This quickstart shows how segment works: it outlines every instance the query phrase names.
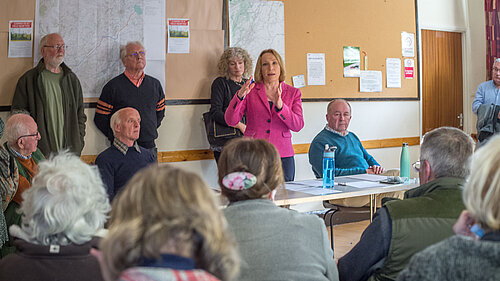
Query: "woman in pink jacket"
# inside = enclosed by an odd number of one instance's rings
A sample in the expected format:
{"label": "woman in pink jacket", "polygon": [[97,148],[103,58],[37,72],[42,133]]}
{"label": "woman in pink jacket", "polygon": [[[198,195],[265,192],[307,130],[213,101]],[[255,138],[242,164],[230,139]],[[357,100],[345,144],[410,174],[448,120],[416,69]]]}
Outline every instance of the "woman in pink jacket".
{"label": "woman in pink jacket", "polygon": [[243,136],[255,138],[265,139],[275,145],[280,154],[285,177],[285,181],[293,181],[295,173],[294,152],[291,140],[291,134],[290,130],[297,132],[301,130],[304,125],[301,100],[301,94],[300,90],[288,85],[283,82],[285,79],[285,70],[281,56],[274,49],[268,49],[261,52],[257,61],[255,69],[255,83],[251,83],[251,78],[247,81],[232,99],[225,113],[225,120],[229,126],[235,126],[241,119],[244,114],[246,114],[247,120],[247,126]]}

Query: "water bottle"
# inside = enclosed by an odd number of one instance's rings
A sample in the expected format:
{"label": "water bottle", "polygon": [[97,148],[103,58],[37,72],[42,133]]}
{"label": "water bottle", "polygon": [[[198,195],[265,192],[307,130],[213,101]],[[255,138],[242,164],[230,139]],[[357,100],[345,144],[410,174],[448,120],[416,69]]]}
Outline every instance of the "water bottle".
{"label": "water bottle", "polygon": [[335,166],[335,152],[336,148],[335,146],[331,147],[330,148],[328,144],[325,144],[325,148],[323,156],[323,188],[334,188]]}
{"label": "water bottle", "polygon": [[408,144],[407,143],[403,143],[401,154],[400,163],[400,177],[407,181],[410,179],[410,159],[409,155]]}

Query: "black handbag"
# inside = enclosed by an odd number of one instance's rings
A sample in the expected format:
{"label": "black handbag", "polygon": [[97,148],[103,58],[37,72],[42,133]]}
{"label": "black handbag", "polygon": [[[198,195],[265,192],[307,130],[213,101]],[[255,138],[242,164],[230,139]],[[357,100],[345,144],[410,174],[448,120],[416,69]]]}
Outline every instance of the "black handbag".
{"label": "black handbag", "polygon": [[229,140],[234,138],[240,135],[239,130],[233,127],[222,125],[216,122],[212,117],[211,112],[204,112],[203,115],[203,119],[205,124],[205,128],[209,144],[214,147],[223,147]]}

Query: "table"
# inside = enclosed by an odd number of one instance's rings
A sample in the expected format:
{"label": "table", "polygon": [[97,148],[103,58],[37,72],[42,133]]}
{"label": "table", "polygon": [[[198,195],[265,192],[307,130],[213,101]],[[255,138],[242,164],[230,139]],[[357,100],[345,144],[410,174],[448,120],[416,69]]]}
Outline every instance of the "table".
{"label": "table", "polygon": [[[388,178],[384,176],[365,174],[361,175],[355,175],[339,177],[335,177],[335,185],[333,189],[326,189],[322,188],[322,179],[318,179],[287,182],[285,186],[278,189],[276,193],[274,201],[276,205],[284,207],[297,204],[315,202],[336,199],[341,199],[360,196],[370,195],[370,222],[373,218],[373,215],[376,211],[377,205],[376,194],[399,191],[405,191],[419,186],[415,181],[412,181],[401,184],[390,184],[380,183],[380,181]],[[333,248],[333,221],[332,217],[336,210],[331,209],[325,213],[324,218],[330,213],[330,235],[332,250]]]}
{"label": "table", "polygon": [[[405,191],[416,187],[419,185],[413,181],[401,184],[388,184],[380,183],[379,181],[388,177],[368,174],[356,175],[337,177],[335,179],[335,185],[333,189],[336,193],[331,193],[331,190],[322,188],[322,179],[303,180],[286,183],[285,187],[277,189],[276,195],[274,201],[277,206],[285,206],[336,199],[341,199],[359,196],[369,195],[375,199],[376,194],[399,191]],[[323,190],[324,194],[315,194],[307,193],[305,187],[309,187],[315,190],[319,193]],[[298,186],[303,187],[303,191],[298,191]],[[365,185],[370,187],[358,187]],[[374,204],[372,208],[377,208]]]}

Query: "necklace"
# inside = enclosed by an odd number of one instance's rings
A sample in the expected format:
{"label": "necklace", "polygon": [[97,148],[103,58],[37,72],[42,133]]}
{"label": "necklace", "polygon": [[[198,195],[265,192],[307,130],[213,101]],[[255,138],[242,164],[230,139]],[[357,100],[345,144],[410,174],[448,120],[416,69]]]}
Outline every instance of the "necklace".
{"label": "necklace", "polygon": [[231,79],[231,81],[232,81],[236,84],[240,86],[243,86],[246,81],[246,80],[242,78],[240,82],[238,82],[234,80]]}

